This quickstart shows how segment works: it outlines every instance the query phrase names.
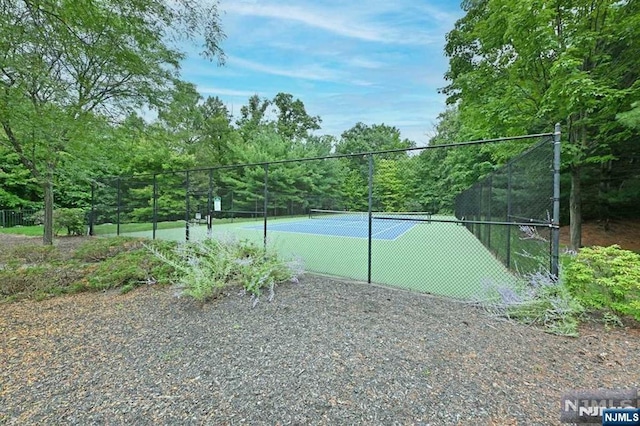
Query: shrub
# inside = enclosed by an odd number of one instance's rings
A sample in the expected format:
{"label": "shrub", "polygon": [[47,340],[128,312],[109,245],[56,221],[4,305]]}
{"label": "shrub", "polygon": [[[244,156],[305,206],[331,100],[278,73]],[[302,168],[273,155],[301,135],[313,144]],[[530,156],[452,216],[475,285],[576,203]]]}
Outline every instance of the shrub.
{"label": "shrub", "polygon": [[54,229],[57,236],[63,229],[67,229],[67,235],[83,235],[85,232],[85,214],[83,210],[78,208],[62,208],[54,210]]}
{"label": "shrub", "polygon": [[[52,296],[83,291],[120,288],[122,292],[127,292],[145,283],[169,284],[175,275],[172,267],[161,261],[144,247],[141,240],[128,238],[97,238],[85,241],[70,259],[61,255],[56,246],[41,246],[30,244],[14,247],[7,251],[10,256],[9,260],[0,265],[0,302],[14,301],[26,298],[41,299]],[[156,250],[170,256],[177,243],[167,241],[149,241],[148,245]]]}
{"label": "shrub", "polygon": [[564,283],[558,280],[548,272],[537,272],[524,275],[523,279],[518,286],[500,285],[493,283],[485,284],[485,298],[479,301],[480,305],[493,315],[531,325],[542,326],[548,333],[567,336],[578,336],[579,318],[584,311],[582,305],[572,297]]}
{"label": "shrub", "polygon": [[617,245],[606,247],[599,247],[583,248],[569,263],[564,269],[567,288],[585,307],[613,312],[617,314],[632,316],[635,320],[640,320],[640,255],[627,250],[623,250]]}
{"label": "shrub", "polygon": [[60,264],[46,263],[41,265],[31,266],[5,265],[4,269],[0,269],[0,299],[16,300],[31,297],[38,299],[42,299],[48,296],[72,292],[78,289],[74,284],[82,278],[86,272],[82,265],[74,264]]}
{"label": "shrub", "polygon": [[123,252],[131,251],[143,247],[143,242],[139,239],[128,237],[113,237],[109,238],[93,238],[87,241],[78,247],[73,256],[76,259],[85,262],[99,262]]}
{"label": "shrub", "polygon": [[14,262],[31,264],[55,261],[61,258],[60,253],[57,247],[50,245],[40,245],[36,243],[30,244],[20,245],[13,247],[8,247],[0,256],[0,261]]}
{"label": "shrub", "polygon": [[275,285],[288,280],[296,280],[301,271],[296,264],[288,264],[284,262],[273,252],[248,241],[221,241],[208,239],[201,242],[190,242],[179,245],[174,252],[174,258],[169,258],[150,247],[150,249],[162,260],[175,268],[179,276],[179,283],[183,288],[184,293],[200,301],[204,301],[217,297],[226,287],[241,286],[246,292],[250,293],[255,305],[265,289],[269,291],[269,299],[273,298]]}
{"label": "shrub", "polygon": [[122,292],[127,292],[143,284],[149,284],[156,283],[169,284],[170,277],[172,277],[174,272],[171,266],[161,261],[156,257],[152,255],[144,248],[139,248],[132,251],[125,252],[121,252],[98,263],[92,269],[92,273],[85,279],[86,287],[91,290],[103,290],[116,288],[120,288]]}

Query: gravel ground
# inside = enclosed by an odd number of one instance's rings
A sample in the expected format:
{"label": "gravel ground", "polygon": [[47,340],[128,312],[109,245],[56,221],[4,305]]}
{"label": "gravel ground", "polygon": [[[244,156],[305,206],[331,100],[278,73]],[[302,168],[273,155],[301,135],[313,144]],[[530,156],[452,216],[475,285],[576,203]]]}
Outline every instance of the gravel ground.
{"label": "gravel ground", "polygon": [[248,297],[233,293],[204,305],[178,296],[173,288],[148,286],[123,296],[112,292],[76,295],[41,301],[0,305],[0,424],[223,424],[280,425],[291,424],[548,425],[559,424],[560,395],[572,388],[627,388],[640,386],[637,370],[640,360],[640,329],[607,330],[594,324],[582,329],[580,338],[557,337],[532,328],[493,319],[473,306],[419,294],[307,275],[297,284],[280,285],[272,302],[261,302],[253,309]]}

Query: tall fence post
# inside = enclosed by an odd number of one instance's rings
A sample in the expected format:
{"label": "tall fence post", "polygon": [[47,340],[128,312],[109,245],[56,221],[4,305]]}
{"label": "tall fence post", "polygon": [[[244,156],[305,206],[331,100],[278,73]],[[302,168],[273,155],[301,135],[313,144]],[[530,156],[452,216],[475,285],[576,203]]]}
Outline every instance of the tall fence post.
{"label": "tall fence post", "polygon": [[94,235],[95,209],[95,182],[91,182],[91,207],[89,221],[89,235],[92,236]]}
{"label": "tall fence post", "polygon": [[560,176],[561,154],[561,128],[559,123],[556,123],[554,131],[554,148],[553,171],[554,175],[553,182],[553,214],[551,228],[552,236],[551,259],[551,274],[557,278],[559,277],[559,256],[560,234]]}
{"label": "tall fence post", "polygon": [[265,171],[264,182],[264,192],[263,197],[264,195],[263,216],[263,242],[265,251],[267,247],[267,226],[268,194],[268,179],[269,165],[267,162],[264,166]]}
{"label": "tall fence post", "polygon": [[[488,184],[488,203],[487,208],[486,219],[488,222],[493,222],[491,203],[492,199],[493,187],[493,178],[490,174]],[[486,226],[486,235],[487,247],[491,248],[491,226],[493,226],[489,223]]]}
{"label": "tall fence post", "polygon": [[207,211],[207,234],[208,238],[212,238],[213,234],[212,232],[213,218],[213,209],[212,205],[213,201],[213,184],[214,186],[213,177],[213,169],[209,169],[209,181],[208,188]]}
{"label": "tall fence post", "polygon": [[188,169],[185,173],[185,220],[186,224],[185,233],[185,240],[189,242],[190,236],[190,230],[189,223],[190,219],[189,212],[190,214],[189,195],[189,190],[190,184],[189,179],[190,177]]}
{"label": "tall fence post", "polygon": [[157,225],[158,220],[157,213],[158,207],[157,205],[158,193],[157,174],[154,173],[153,175],[152,210],[152,239],[154,240],[156,239]]}
{"label": "tall fence post", "polygon": [[121,220],[120,216],[121,210],[121,178],[117,178],[117,215],[116,213],[117,221],[117,230],[116,235],[120,236],[120,224]]}
{"label": "tall fence post", "polygon": [[372,276],[372,217],[373,195],[373,155],[369,153],[368,158],[369,162],[368,177],[368,283],[371,283],[372,279],[371,274]]}
{"label": "tall fence post", "polygon": [[[506,222],[511,222],[512,206],[512,164],[510,161],[507,166],[507,215]],[[506,264],[507,268],[511,268],[511,232],[512,226],[508,224],[507,228],[506,245]]]}

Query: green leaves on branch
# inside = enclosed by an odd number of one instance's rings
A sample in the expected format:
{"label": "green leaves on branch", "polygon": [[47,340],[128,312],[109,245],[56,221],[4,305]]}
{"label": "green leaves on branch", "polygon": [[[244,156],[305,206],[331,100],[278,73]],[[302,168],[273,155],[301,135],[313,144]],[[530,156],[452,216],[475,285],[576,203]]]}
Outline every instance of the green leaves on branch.
{"label": "green leaves on branch", "polygon": [[640,255],[631,251],[623,250],[618,246],[596,247],[583,248],[570,262],[563,272],[567,288],[584,306],[598,310],[611,311],[616,314],[623,315],[628,315],[640,321]]}

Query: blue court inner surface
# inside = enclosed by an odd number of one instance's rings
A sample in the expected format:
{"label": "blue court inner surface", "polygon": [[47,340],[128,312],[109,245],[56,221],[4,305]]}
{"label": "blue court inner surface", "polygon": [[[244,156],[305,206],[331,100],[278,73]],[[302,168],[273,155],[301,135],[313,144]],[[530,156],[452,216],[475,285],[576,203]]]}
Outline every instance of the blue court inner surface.
{"label": "blue court inner surface", "polygon": [[[368,238],[368,221],[364,220],[355,220],[351,221],[347,220],[319,219],[307,219],[298,221],[278,223],[268,223],[267,227],[268,231],[297,233],[321,235],[362,238]],[[382,240],[394,240],[412,228],[417,222],[402,220],[372,220],[372,238]],[[264,225],[257,225],[248,227],[244,229],[262,230]]]}

